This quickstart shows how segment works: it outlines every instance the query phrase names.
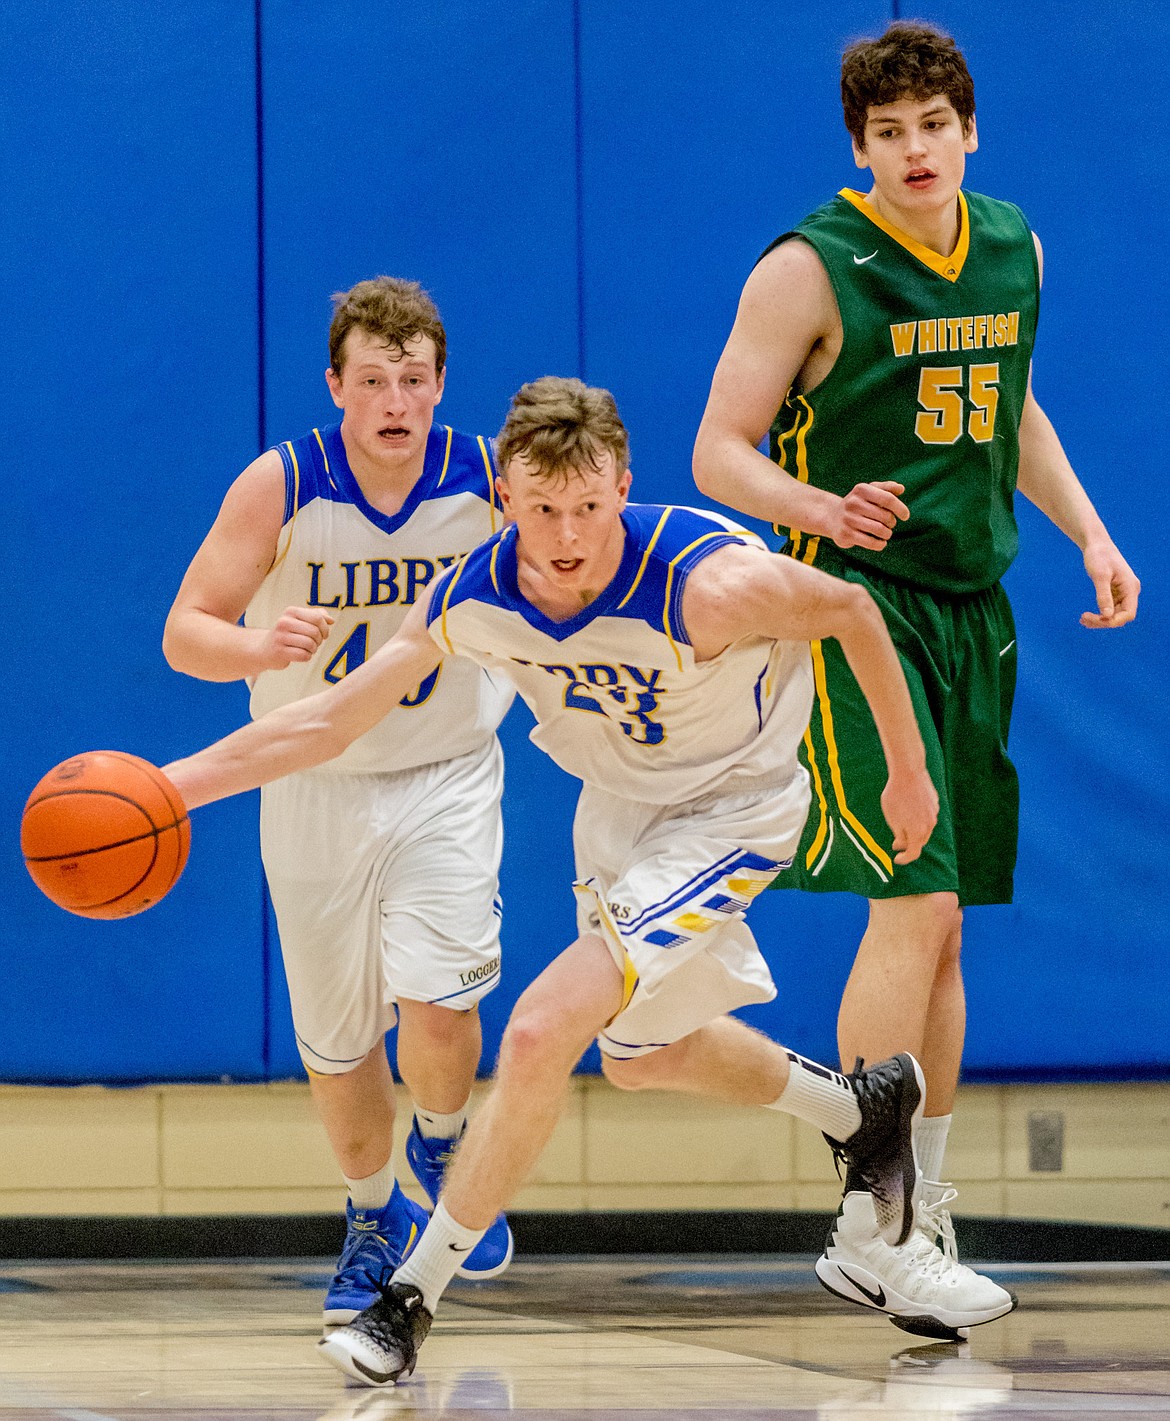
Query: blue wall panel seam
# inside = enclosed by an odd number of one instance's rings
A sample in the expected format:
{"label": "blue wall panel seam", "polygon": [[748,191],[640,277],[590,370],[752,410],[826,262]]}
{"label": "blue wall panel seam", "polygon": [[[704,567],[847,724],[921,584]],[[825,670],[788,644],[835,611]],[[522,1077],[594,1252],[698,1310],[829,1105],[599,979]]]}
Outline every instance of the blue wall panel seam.
{"label": "blue wall panel seam", "polygon": [[262,0],[254,0],[254,28],[256,175],[257,333],[257,402],[258,454],[267,446],[266,410],[266,314],[265,263],[264,150]]}
{"label": "blue wall panel seam", "polygon": [[[256,271],[257,289],[256,312],[257,340],[257,415],[258,453],[267,446],[266,385],[266,323],[264,167],[264,114],[262,0],[254,0],[255,131],[256,139]],[[266,880],[262,868],[259,875],[261,972],[261,1064],[262,1080],[272,1080],[271,937]]]}
{"label": "blue wall panel seam", "polygon": [[579,378],[587,380],[585,307],[584,160],[582,47],[581,0],[572,0],[575,131],[575,167],[577,290],[578,366]]}

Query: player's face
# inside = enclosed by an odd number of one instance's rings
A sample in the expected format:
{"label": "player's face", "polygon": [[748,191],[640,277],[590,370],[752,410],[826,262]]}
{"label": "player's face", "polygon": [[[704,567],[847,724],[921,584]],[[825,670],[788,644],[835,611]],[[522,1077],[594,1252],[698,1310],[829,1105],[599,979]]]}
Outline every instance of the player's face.
{"label": "player's face", "polygon": [[561,478],[539,477],[522,456],[513,458],[497,485],[506,514],[517,524],[521,560],[552,592],[595,596],[612,580],[620,564],[624,543],[624,529],[619,517],[627,502],[631,478],[629,469],[619,472],[613,454],[607,454],[599,470],[589,466]]}
{"label": "player's face", "polygon": [[435,371],[436,345],[429,336],[417,335],[406,341],[404,349],[391,349],[381,339],[356,326],[345,336],[341,374],[329,369],[325,374],[334,403],[344,411],[343,424],[347,447],[356,447],[362,456],[384,466],[395,467],[423,457],[435,409],[442,396],[445,374]]}
{"label": "player's face", "polygon": [[966,155],[975,151],[978,143],[973,117],[965,134],[959,116],[948,98],[940,95],[925,100],[905,99],[889,104],[869,106],[866,124],[864,150],[853,144],[856,165],[872,172],[879,212],[896,222],[899,214],[926,214],[942,210],[954,202],[964,177]]}

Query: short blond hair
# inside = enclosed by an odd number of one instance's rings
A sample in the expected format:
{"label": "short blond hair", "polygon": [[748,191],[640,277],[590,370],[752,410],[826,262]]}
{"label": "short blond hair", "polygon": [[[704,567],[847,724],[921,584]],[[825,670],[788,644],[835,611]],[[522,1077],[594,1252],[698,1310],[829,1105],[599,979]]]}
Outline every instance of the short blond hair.
{"label": "short blond hair", "polygon": [[619,478],[630,463],[628,433],[620,417],[613,395],[608,390],[588,386],[576,378],[547,376],[523,385],[513,398],[505,423],[496,441],[497,460],[505,475],[510,461],[521,455],[537,474],[547,477],[566,477],[587,467],[600,471],[607,453],[613,455]]}

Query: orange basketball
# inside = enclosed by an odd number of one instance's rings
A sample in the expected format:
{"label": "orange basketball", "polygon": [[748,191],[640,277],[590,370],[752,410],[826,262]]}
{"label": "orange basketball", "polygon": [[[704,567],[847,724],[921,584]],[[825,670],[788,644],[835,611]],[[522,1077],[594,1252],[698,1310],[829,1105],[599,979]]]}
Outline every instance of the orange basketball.
{"label": "orange basketball", "polygon": [[92,751],[57,764],[38,784],[26,802],[21,825],[21,844],[26,866],[35,883],[56,905],[84,917],[110,919],[135,915],[160,901],[176,883],[187,861],[190,839],[189,818],[179,793],[158,768],[142,758],[116,751]]}

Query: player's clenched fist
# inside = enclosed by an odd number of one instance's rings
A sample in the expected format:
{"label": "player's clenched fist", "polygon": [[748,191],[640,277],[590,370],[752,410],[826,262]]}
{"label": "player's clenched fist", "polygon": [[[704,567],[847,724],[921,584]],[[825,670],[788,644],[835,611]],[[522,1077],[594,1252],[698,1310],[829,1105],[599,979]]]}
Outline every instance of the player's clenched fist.
{"label": "player's clenched fist", "polygon": [[901,865],[911,863],[919,857],[938,821],[939,803],[937,790],[923,766],[911,772],[891,770],[886,787],[881,796],[883,812],[893,833],[894,863]]}
{"label": "player's clenched fist", "polygon": [[294,662],[307,662],[327,637],[334,618],[330,613],[319,607],[292,606],[287,608],[266,635],[260,651],[265,669],[279,670]]}
{"label": "player's clenched fist", "polygon": [[832,540],[841,548],[858,547],[879,551],[884,549],[897,523],[909,519],[909,508],[898,498],[904,491],[904,485],[891,481],[858,484],[839,502],[835,524],[831,530]]}

